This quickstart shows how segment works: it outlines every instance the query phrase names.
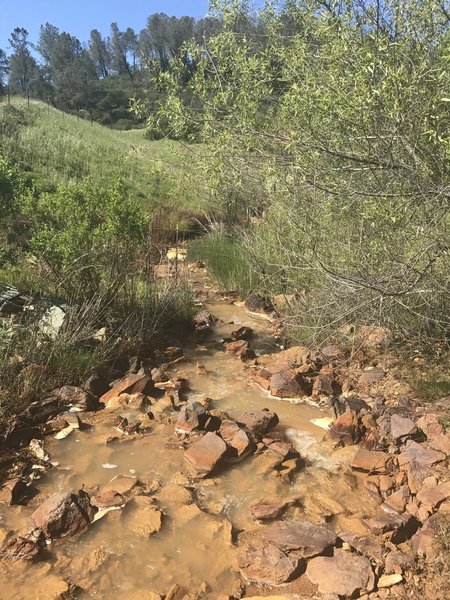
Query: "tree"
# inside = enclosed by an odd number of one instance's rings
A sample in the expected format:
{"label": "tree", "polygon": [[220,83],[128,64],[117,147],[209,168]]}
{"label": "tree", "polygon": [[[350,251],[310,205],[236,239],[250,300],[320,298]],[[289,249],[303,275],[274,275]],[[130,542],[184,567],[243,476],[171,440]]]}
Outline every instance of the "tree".
{"label": "tree", "polygon": [[31,45],[28,39],[28,32],[23,28],[15,28],[10,37],[9,42],[13,52],[10,58],[9,65],[9,74],[10,82],[14,88],[22,95],[29,95],[33,81],[36,77],[38,72],[38,67],[36,61],[31,54],[30,49]]}
{"label": "tree", "polygon": [[111,38],[110,42],[112,61],[113,67],[117,74],[127,74],[132,80],[133,77],[128,60],[129,43],[130,41],[125,32],[120,31],[117,23],[113,22],[111,25]]}
{"label": "tree", "polygon": [[0,48],[0,94],[3,94],[6,84],[9,71],[9,61],[5,52]]}
{"label": "tree", "polygon": [[97,73],[100,78],[104,78],[108,77],[111,63],[111,56],[107,40],[103,38],[101,34],[98,30],[94,29],[90,33],[89,50],[91,58],[96,68]]}

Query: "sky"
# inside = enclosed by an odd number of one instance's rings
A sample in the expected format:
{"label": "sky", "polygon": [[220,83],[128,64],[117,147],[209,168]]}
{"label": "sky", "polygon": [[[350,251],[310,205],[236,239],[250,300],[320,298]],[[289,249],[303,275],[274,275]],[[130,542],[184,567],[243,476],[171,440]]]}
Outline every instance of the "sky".
{"label": "sky", "polygon": [[30,33],[30,42],[37,42],[40,26],[47,22],[79,38],[81,42],[87,42],[91,29],[97,29],[104,34],[108,34],[111,22],[117,22],[120,29],[131,27],[138,32],[145,27],[147,17],[151,14],[157,12],[164,12],[169,15],[203,17],[207,12],[208,0],[27,0],[0,0],[0,48],[8,51],[8,39],[12,30],[16,27],[23,27]]}

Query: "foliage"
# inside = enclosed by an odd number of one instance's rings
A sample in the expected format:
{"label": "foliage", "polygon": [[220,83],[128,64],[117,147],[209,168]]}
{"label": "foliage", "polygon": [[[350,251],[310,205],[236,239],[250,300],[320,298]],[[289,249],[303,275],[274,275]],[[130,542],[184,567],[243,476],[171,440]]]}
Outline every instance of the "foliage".
{"label": "foliage", "polygon": [[175,135],[182,136],[195,125],[200,139],[208,148],[202,166],[226,212],[233,214],[235,221],[252,213],[261,223],[242,232],[249,259],[264,288],[274,292],[304,292],[306,300],[303,313],[293,326],[305,330],[316,340],[347,323],[359,321],[390,326],[408,335],[447,339],[450,324],[449,255],[449,90],[448,43],[450,32],[447,2],[429,0],[419,3],[412,0],[361,3],[357,1],[327,3],[313,0],[278,3],[269,2],[256,16],[247,2],[216,1],[212,4],[223,24],[221,31],[202,44],[187,44],[188,65],[180,55],[157,80],[167,98],[158,118],[167,120]]}

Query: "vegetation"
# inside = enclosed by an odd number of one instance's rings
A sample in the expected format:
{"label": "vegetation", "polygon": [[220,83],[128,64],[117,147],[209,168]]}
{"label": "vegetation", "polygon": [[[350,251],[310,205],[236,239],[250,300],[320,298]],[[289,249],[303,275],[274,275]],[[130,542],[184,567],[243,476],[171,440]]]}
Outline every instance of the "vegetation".
{"label": "vegetation", "polygon": [[[291,320],[291,333],[318,341],[346,324],[366,323],[386,326],[404,335],[430,340],[448,340],[450,307],[449,236],[448,38],[450,34],[447,3],[442,1],[331,2],[304,0],[269,4],[255,15],[247,2],[227,1],[211,3],[222,23],[221,30],[204,44],[192,43],[185,47],[190,63],[179,56],[157,81],[166,94],[158,118],[167,119],[176,136],[197,132],[197,138],[208,147],[201,169],[207,174],[235,236],[238,225],[245,263],[249,262],[262,291],[272,293],[301,293],[304,299],[295,320]],[[258,224],[242,227],[242,222],[254,220]]]}

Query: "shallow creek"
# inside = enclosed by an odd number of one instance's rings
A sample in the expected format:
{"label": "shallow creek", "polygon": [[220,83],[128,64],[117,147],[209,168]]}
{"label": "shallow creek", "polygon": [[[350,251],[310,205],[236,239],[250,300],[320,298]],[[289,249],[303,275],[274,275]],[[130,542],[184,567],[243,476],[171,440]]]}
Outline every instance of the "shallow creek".
{"label": "shallow creek", "polygon": [[[35,564],[0,562],[0,599],[55,599],[62,579],[81,586],[86,598],[117,599],[151,598],[150,592],[165,594],[175,582],[190,591],[205,589],[213,599],[220,593],[231,594],[239,589],[240,576],[237,566],[237,537],[240,532],[261,528],[251,519],[249,507],[259,503],[274,503],[290,499],[298,503],[291,513],[292,518],[322,519],[328,514],[330,522],[344,527],[349,516],[360,511],[367,498],[362,498],[355,478],[334,474],[339,462],[318,444],[326,432],[310,420],[330,416],[326,410],[307,404],[296,404],[272,398],[248,379],[243,363],[214,345],[193,345],[184,349],[192,360],[173,366],[169,374],[187,378],[189,386],[188,396],[193,400],[201,394],[213,399],[213,405],[235,417],[247,410],[269,408],[278,414],[280,423],[277,429],[284,431],[295,446],[305,451],[308,465],[286,481],[267,469],[263,454],[227,467],[214,477],[189,485],[182,447],[167,447],[167,441],[176,442],[173,424],[154,423],[149,435],[106,445],[106,439],[114,434],[111,425],[100,417],[92,420],[93,427],[84,431],[76,431],[64,440],[47,439],[44,447],[57,467],[45,473],[36,483],[40,493],[26,506],[0,506],[0,526],[23,533],[29,529],[29,516],[45,498],[56,492],[76,491],[83,488],[89,493],[95,492],[117,474],[136,475],[158,502],[164,514],[161,531],[152,537],[143,535],[133,527],[133,499],[121,510],[113,511],[92,525],[89,531],[73,539],[61,539],[50,546],[50,560]],[[256,332],[251,346],[259,353],[275,352],[277,348],[270,335],[266,319],[248,314],[243,307],[222,301],[207,305],[207,309],[222,321],[216,325],[213,336],[220,340],[242,324],[252,327]],[[203,364],[200,374],[197,363]]]}

